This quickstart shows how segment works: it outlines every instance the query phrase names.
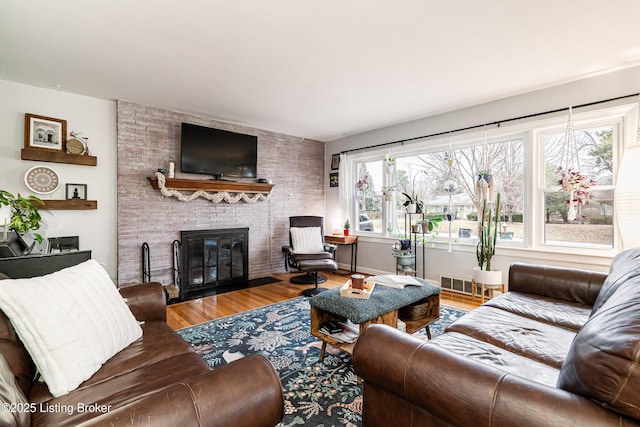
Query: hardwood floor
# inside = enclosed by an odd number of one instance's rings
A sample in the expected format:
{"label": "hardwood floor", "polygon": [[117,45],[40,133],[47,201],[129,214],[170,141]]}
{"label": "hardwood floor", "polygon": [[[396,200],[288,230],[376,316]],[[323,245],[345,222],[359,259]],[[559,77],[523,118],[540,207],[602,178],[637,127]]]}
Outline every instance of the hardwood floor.
{"label": "hardwood floor", "polygon": [[[208,321],[282,301],[300,296],[301,291],[314,285],[299,285],[290,283],[289,278],[300,273],[290,273],[273,275],[282,281],[276,283],[225,293],[219,295],[192,300],[171,305],[167,307],[167,324],[174,329],[179,329]],[[448,305],[470,310],[480,305],[478,298],[474,303],[469,296],[444,291],[441,295],[441,302]],[[328,280],[319,287],[332,288],[343,285],[348,278],[345,274],[325,274]]]}

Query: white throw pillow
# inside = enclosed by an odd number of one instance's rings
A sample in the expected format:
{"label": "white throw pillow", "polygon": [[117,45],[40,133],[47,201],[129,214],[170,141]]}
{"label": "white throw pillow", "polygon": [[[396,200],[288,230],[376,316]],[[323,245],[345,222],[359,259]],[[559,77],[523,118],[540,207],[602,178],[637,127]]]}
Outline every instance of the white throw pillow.
{"label": "white throw pillow", "polygon": [[107,360],[134,341],[142,336],[142,330],[105,270],[94,260],[90,260],[45,276],[28,279],[10,279],[0,280],[0,307],[10,320],[33,360],[53,396],[57,397],[68,393],[93,375]]}
{"label": "white throw pillow", "polygon": [[324,245],[320,227],[292,227],[290,230],[292,241],[293,253],[304,254],[315,254],[324,252]]}

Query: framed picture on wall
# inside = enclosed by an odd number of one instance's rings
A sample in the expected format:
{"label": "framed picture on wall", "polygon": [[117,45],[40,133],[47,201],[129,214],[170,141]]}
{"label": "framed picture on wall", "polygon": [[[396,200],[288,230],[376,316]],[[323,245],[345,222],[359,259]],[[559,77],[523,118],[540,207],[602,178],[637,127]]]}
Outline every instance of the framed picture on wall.
{"label": "framed picture on wall", "polygon": [[63,150],[63,143],[66,138],[66,132],[67,122],[65,120],[25,113],[25,119],[24,142],[24,148],[51,150]]}
{"label": "framed picture on wall", "polygon": [[83,200],[87,200],[87,184],[66,184],[66,199],[68,200],[73,199],[77,200],[79,199]]}
{"label": "framed picture on wall", "polygon": [[329,174],[329,177],[330,187],[338,187],[339,185],[339,173],[337,172],[333,172]]}
{"label": "framed picture on wall", "polygon": [[331,165],[331,169],[334,170],[335,170],[339,169],[340,159],[340,154],[335,154],[333,155],[332,156]]}

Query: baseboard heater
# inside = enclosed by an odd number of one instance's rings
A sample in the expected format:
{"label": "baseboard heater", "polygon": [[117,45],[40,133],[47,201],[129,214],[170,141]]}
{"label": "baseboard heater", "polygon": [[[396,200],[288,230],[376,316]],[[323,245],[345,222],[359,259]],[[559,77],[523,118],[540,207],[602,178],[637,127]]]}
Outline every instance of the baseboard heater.
{"label": "baseboard heater", "polygon": [[[440,285],[443,290],[447,290],[453,292],[467,295],[472,296],[472,278],[463,278],[441,275],[440,276]],[[476,296],[479,297],[481,296],[481,291],[479,285],[476,289]],[[485,290],[485,297],[489,297],[489,290]]]}

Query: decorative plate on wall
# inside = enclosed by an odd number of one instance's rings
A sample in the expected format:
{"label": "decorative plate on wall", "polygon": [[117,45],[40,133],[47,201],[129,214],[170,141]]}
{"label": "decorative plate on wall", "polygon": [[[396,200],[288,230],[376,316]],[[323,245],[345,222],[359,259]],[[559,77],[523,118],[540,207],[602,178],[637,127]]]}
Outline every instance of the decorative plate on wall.
{"label": "decorative plate on wall", "polygon": [[28,170],[25,175],[25,183],[30,190],[39,194],[49,194],[57,190],[60,184],[60,180],[58,174],[51,168],[43,166],[37,166]]}

